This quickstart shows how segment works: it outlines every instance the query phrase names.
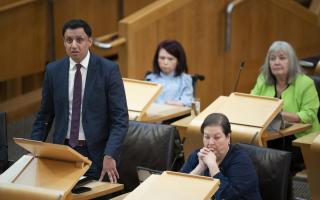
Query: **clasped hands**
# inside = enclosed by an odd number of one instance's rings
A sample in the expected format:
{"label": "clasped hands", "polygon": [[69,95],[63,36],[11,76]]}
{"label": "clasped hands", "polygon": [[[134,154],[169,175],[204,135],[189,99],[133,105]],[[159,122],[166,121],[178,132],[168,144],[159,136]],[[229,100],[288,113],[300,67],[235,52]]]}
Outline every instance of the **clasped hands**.
{"label": "clasped hands", "polygon": [[198,168],[202,174],[207,168],[208,168],[211,175],[213,176],[217,173],[219,172],[219,166],[218,168],[217,158],[212,148],[204,147],[197,153],[197,154],[199,162],[198,167]]}

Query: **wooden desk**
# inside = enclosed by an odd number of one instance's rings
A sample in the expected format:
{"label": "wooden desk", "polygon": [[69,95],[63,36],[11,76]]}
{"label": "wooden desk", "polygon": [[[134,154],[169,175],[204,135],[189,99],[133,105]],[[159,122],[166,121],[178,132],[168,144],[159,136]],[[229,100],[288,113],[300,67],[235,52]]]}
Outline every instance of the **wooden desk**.
{"label": "wooden desk", "polygon": [[287,128],[283,129],[278,132],[268,132],[267,130],[262,133],[261,139],[264,147],[267,147],[267,143],[268,141],[280,138],[298,133],[304,131],[308,130],[313,125],[309,124],[296,123],[291,126]]}
{"label": "wooden desk", "polygon": [[128,200],[151,200],[175,200],[179,199],[188,200],[196,200],[194,199],[203,200],[209,200],[215,193],[218,189],[220,182],[218,179],[214,179],[210,177],[199,176],[174,172],[164,172],[160,175],[152,174],[136,188],[123,199]]}
{"label": "wooden desk", "polygon": [[142,117],[141,121],[148,122],[160,122],[166,120],[172,119],[178,117],[191,113],[191,107],[177,106],[165,104],[157,104],[153,103],[147,110],[145,116]]}
{"label": "wooden desk", "polygon": [[124,188],[123,184],[112,184],[108,182],[104,182],[94,181],[84,185],[87,187],[89,187],[93,190],[79,194],[75,194],[71,193],[71,195],[66,199],[75,200],[83,200],[92,199],[97,197],[102,196],[116,192],[121,190]]}
{"label": "wooden desk", "polygon": [[298,146],[300,147],[302,152],[305,164],[308,177],[308,181],[311,193],[311,197],[315,200],[319,200],[320,198],[319,186],[320,186],[320,152],[315,149],[311,147],[320,143],[318,143],[317,139],[319,139],[319,132],[315,133],[309,134],[297,139],[293,141],[293,145]]}

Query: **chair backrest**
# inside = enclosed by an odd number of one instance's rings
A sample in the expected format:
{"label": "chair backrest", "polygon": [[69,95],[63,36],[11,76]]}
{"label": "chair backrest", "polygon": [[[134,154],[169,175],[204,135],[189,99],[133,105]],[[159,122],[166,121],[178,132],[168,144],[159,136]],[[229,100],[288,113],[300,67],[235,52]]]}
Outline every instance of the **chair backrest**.
{"label": "chair backrest", "polygon": [[262,199],[283,200],[287,200],[291,192],[290,188],[292,185],[292,180],[290,175],[290,171],[291,153],[289,152],[272,149],[268,148],[264,148],[252,145],[244,144],[237,144],[241,148],[247,152],[253,163],[255,167],[259,180],[260,194],[261,192]]}
{"label": "chair backrest", "polygon": [[[196,97],[196,84],[198,80],[202,81],[205,80],[205,76],[200,74],[193,74],[192,76],[191,74],[192,80],[193,92],[193,96]],[[147,71],[145,74],[145,80],[147,81],[151,81],[147,79],[146,80],[146,76],[150,74],[151,73],[152,73],[151,71]]]}
{"label": "chair backrest", "polygon": [[137,166],[142,166],[144,167],[162,171],[167,170],[172,170],[172,166],[175,162],[174,161],[180,153],[176,143],[181,141],[176,127],[162,124],[155,124],[139,122],[129,121],[129,130],[123,143],[120,158],[118,169],[119,168],[120,182],[124,184],[125,192],[131,191],[140,184],[137,172]]}
{"label": "chair backrest", "polygon": [[[315,86],[318,94],[319,100],[320,98],[320,77],[318,76],[310,76],[311,79],[313,79]],[[318,117],[319,123],[320,121],[320,107],[319,107],[317,115]]]}
{"label": "chair backrest", "polygon": [[0,112],[0,173],[4,172],[7,169],[8,165],[8,153],[7,136],[7,130],[6,113],[4,112]]}
{"label": "chair backrest", "polygon": [[192,78],[193,92],[194,97],[196,97],[196,85],[198,80],[202,81],[205,80],[205,76],[200,74],[195,74],[191,75]]}

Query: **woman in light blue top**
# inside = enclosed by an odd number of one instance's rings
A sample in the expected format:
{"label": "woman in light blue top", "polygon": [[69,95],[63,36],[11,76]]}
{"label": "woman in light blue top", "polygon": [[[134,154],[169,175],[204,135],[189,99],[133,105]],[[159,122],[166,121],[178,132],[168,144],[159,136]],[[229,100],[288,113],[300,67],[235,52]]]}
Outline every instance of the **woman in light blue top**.
{"label": "woman in light blue top", "polygon": [[153,82],[160,83],[163,87],[160,95],[155,101],[155,103],[164,104],[178,105],[183,106],[187,106],[191,107],[193,99],[193,91],[192,80],[191,76],[187,73],[188,69],[187,66],[187,62],[184,50],[180,43],[174,40],[165,40],[158,45],[153,61],[153,71],[146,76],[146,80]]}

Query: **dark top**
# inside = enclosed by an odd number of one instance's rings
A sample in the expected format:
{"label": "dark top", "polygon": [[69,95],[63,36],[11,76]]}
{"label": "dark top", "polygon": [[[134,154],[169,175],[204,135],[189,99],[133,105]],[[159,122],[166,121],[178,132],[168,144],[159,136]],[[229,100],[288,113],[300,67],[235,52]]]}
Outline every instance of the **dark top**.
{"label": "dark top", "polygon": [[[246,200],[261,200],[261,195],[260,195],[258,178],[254,167],[251,160],[247,154],[236,145],[230,145],[230,148],[226,156],[219,166],[220,172],[213,176],[213,178],[220,179],[220,186],[213,199],[219,200],[221,199],[230,200],[232,199],[237,200],[241,199]],[[190,173],[198,164],[198,160],[197,153],[199,152],[199,148],[191,154],[181,170],[181,172]],[[206,176],[210,176],[208,168],[203,175]]]}

